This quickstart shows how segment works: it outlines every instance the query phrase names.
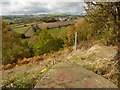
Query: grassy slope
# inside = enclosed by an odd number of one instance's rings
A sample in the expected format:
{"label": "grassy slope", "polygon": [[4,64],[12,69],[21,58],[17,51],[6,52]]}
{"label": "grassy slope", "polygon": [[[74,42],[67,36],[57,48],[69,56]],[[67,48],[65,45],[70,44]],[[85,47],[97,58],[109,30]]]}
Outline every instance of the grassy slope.
{"label": "grassy slope", "polygon": [[[98,56],[95,57],[87,54],[87,51],[92,49],[89,49],[85,50],[79,49],[76,51],[72,51],[73,49],[73,47],[69,48],[64,48],[64,49],[57,52],[51,55],[43,57],[43,60],[40,60],[40,57],[33,57],[28,59],[24,59],[21,63],[23,63],[23,65],[18,66],[13,69],[8,69],[10,70],[3,71],[3,78],[2,85],[6,87],[14,87],[19,88],[17,87],[25,88],[23,87],[29,88],[33,88],[36,83],[40,80],[41,80],[42,77],[45,73],[46,72],[51,68],[51,66],[55,65],[57,63],[67,61],[65,60],[79,64],[87,69],[92,71],[98,74],[99,75],[103,75],[97,72],[103,72],[103,70],[106,70],[105,72],[108,73],[107,71],[109,70],[105,69],[107,65],[107,68],[112,66],[113,65],[108,65],[105,63],[102,64],[101,61],[98,62],[97,59]],[[109,75],[107,79],[109,79],[109,81],[111,77]],[[104,65],[105,66],[101,68],[103,69],[100,69],[100,66],[102,66]],[[115,80],[113,77],[111,81],[114,82],[113,80]],[[30,63],[27,64],[28,60]],[[101,64],[98,65],[98,63],[101,63]],[[102,58],[101,60],[104,61]],[[96,48],[95,51],[97,50]],[[116,73],[115,71],[114,74]],[[109,48],[111,48],[110,46]],[[26,61],[26,65],[25,63]]]}
{"label": "grassy slope", "polygon": [[[69,49],[65,49],[67,50],[62,50],[54,54],[48,55],[50,56],[44,56],[46,57],[42,56],[44,57],[42,58],[46,60],[40,60],[40,57],[33,57],[30,59],[28,60],[31,61],[30,63],[21,65],[20,66],[16,66],[14,69],[10,69],[6,71],[8,72],[4,71],[3,72],[3,78],[2,83],[3,87],[9,87],[24,88],[33,88],[40,79],[41,81],[41,79],[45,72],[46,72],[56,63],[60,61],[64,60],[65,56],[70,52]],[[25,61],[29,59],[25,59],[21,62],[19,63],[22,63],[23,61],[27,62]],[[32,61],[33,59],[33,63]],[[62,54],[63,53],[65,54]],[[57,57],[54,57],[55,56]]]}

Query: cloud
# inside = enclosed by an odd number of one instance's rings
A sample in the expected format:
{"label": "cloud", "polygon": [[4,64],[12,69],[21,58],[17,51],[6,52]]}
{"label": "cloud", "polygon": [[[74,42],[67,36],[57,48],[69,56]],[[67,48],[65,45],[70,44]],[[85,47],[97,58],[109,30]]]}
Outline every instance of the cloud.
{"label": "cloud", "polygon": [[2,15],[28,15],[33,14],[31,15],[46,14],[82,14],[80,13],[84,12],[84,10],[83,6],[85,6],[85,3],[83,2],[35,2],[36,0],[33,3],[33,0],[26,0],[30,2],[26,2],[26,1],[24,2],[23,0],[19,1],[21,0],[18,1],[12,0],[11,1],[3,2],[1,2],[2,5],[0,7],[2,7]]}
{"label": "cloud", "polygon": [[0,2],[84,2],[84,0],[3,0]]}

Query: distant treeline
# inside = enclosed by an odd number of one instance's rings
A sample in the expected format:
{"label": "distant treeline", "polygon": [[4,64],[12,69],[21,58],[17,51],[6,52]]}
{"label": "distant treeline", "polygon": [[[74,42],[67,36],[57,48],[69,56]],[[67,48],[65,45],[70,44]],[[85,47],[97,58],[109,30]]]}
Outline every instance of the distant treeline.
{"label": "distant treeline", "polygon": [[3,20],[3,21],[7,21],[11,24],[12,24],[16,23],[14,24],[19,23],[25,23],[37,21],[48,22],[53,22],[59,20],[58,18],[78,18],[83,17],[85,16],[75,15],[18,15],[14,16],[2,16]]}

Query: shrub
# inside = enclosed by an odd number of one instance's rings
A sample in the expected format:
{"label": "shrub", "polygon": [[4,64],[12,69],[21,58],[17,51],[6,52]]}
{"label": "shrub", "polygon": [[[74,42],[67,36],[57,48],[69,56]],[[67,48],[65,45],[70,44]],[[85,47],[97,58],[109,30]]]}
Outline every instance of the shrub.
{"label": "shrub", "polygon": [[43,54],[48,53],[51,51],[56,51],[60,49],[61,47],[62,49],[63,41],[63,40],[59,38],[54,38],[49,34],[47,30],[43,30],[40,34],[40,36],[39,34],[40,38],[38,42],[34,45],[33,50],[34,48],[34,53],[35,55],[39,55]]}
{"label": "shrub", "polygon": [[76,25],[76,30],[78,33],[78,43],[83,42],[81,41],[89,40],[92,36],[93,38],[94,27],[93,29],[93,24],[91,24],[88,22],[83,18],[84,19],[80,19],[80,20]]}
{"label": "shrub", "polygon": [[70,46],[74,44],[75,30],[75,26],[69,26],[69,28],[68,26],[64,32],[63,31],[60,37],[64,40],[65,44],[65,46]]}
{"label": "shrub", "polygon": [[17,59],[23,59],[25,57],[29,57],[30,56],[29,49],[29,48],[21,46],[21,45],[14,44],[14,46],[10,49],[11,48],[7,49],[4,49],[3,54],[3,59],[2,63],[5,65],[6,64],[10,64],[15,63],[19,60]]}
{"label": "shrub", "polygon": [[35,35],[39,35],[40,34],[42,30],[37,30],[35,33]]}
{"label": "shrub", "polygon": [[69,46],[74,45],[75,39],[74,41],[75,37],[75,32],[77,32],[77,43],[81,43],[82,41],[91,40],[94,36],[96,38],[97,35],[93,32],[95,32],[95,24],[87,22],[85,18],[83,18],[79,20],[76,25],[74,25],[68,26],[65,32],[61,32],[63,33],[61,37],[61,39],[62,37],[65,43],[65,46]]}
{"label": "shrub", "polygon": [[25,34],[20,34],[20,38],[25,39],[26,38]]}
{"label": "shrub", "polygon": [[20,40],[18,36],[17,37],[18,34],[14,32],[10,32],[3,29],[2,40],[3,40],[2,45],[2,62],[5,66],[5,64],[10,64],[15,63],[19,60],[17,59],[23,59],[25,57],[30,57],[31,55],[30,50],[27,43],[25,44],[21,42],[21,38]]}
{"label": "shrub", "polygon": [[37,30],[35,26],[34,26],[32,26],[32,28],[34,31],[35,33]]}
{"label": "shrub", "polygon": [[25,27],[27,27],[26,23],[24,26]]}

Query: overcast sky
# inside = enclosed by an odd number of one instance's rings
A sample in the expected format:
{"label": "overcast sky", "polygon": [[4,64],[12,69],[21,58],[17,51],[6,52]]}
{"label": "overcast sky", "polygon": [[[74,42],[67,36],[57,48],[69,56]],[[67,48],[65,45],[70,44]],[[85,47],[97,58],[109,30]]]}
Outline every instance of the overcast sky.
{"label": "overcast sky", "polygon": [[84,12],[85,12],[83,6],[84,8],[85,4],[84,2],[78,2],[78,0],[69,0],[69,2],[65,0],[66,1],[56,0],[58,1],[53,0],[49,1],[51,0],[47,1],[49,0],[41,0],[43,1],[37,0],[4,0],[4,1],[2,0],[2,2],[0,2],[0,8],[3,8],[0,11],[1,13],[2,11],[2,15],[32,15],[47,14],[80,14]]}

